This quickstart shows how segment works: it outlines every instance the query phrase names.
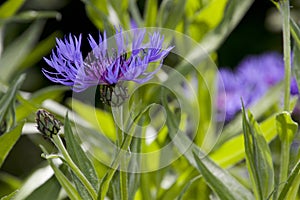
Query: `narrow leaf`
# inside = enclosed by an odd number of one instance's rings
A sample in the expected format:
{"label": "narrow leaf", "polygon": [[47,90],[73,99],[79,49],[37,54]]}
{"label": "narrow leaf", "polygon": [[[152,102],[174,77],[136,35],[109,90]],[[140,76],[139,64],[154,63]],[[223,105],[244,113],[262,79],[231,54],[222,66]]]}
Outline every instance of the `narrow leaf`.
{"label": "narrow leaf", "polygon": [[159,16],[158,18],[159,20],[160,18],[162,27],[171,29],[175,29],[175,28],[182,18],[182,17],[184,13],[186,1],[184,0],[178,0],[174,1],[164,0],[161,4],[158,15]]}
{"label": "narrow leaf", "polygon": [[26,0],[7,0],[6,2],[1,5],[0,10],[0,19],[3,18],[1,19],[9,17],[13,15],[18,11],[25,1]]}
{"label": "narrow leaf", "polygon": [[8,46],[4,51],[0,60],[0,80],[4,82],[8,82],[13,75],[17,73],[20,65],[31,51],[33,46],[38,39],[43,27],[43,23],[41,21],[37,21],[30,26],[19,38],[15,39],[13,43]]}
{"label": "narrow leaf", "polygon": [[[206,172],[202,174],[209,184],[212,179],[219,179],[225,187],[221,190],[214,188],[216,192],[221,192],[217,194],[225,197],[232,197],[232,199],[254,199],[250,191],[248,190],[240,183],[226,171],[219,166],[208,157],[206,153],[202,152],[200,148],[197,146],[187,137],[185,133],[183,133],[179,130],[177,130],[177,126],[178,122],[176,121],[176,117],[173,117],[174,115],[170,110],[166,101],[166,98],[162,98],[164,107],[167,113],[167,125],[169,129],[169,136],[171,137],[172,141],[177,148],[186,158],[190,163],[192,165],[200,172]],[[199,159],[196,159],[195,156],[203,158],[199,167]],[[226,192],[229,192],[229,194],[222,194]],[[189,147],[188,149],[185,147]]]}
{"label": "narrow leaf", "polygon": [[[82,199],[78,192],[62,171],[56,166],[51,158],[47,159],[47,160],[54,172],[55,176],[60,184],[64,189],[68,195],[68,197],[72,200],[80,200]],[[40,146],[44,154],[48,155],[48,153],[44,147],[42,146]]]}
{"label": "narrow leaf", "polygon": [[258,124],[255,120],[253,116],[249,111],[247,116],[243,106],[243,124],[244,138],[246,158],[248,168],[253,187],[254,193],[257,199],[263,200],[267,198],[273,190],[274,182],[274,172],[271,154],[268,144],[262,133],[262,132]]}
{"label": "narrow leaf", "polygon": [[0,169],[2,165],[8,154],[18,140],[21,135],[22,131],[22,128],[24,124],[24,122],[22,122],[16,127],[10,131],[1,136],[0,137]]}
{"label": "narrow leaf", "polygon": [[[86,154],[82,149],[80,145],[76,139],[71,128],[70,123],[68,116],[66,116],[64,124],[64,131],[67,148],[69,154],[74,162],[82,172],[88,180],[91,183],[95,190],[97,190],[99,185],[97,176],[93,165],[89,159]],[[74,180],[80,194],[86,199],[91,199],[90,195],[88,193],[81,183],[80,179],[76,178]],[[76,177],[75,174],[74,177]]]}
{"label": "narrow leaf", "polygon": [[[221,168],[218,169],[216,165],[215,168],[211,168],[212,166],[208,169],[204,162],[207,158],[200,159],[196,153],[194,151],[194,157],[197,164],[199,170],[202,175],[212,190],[214,190],[221,200],[229,200],[240,199],[235,196],[235,194],[230,190],[233,188],[229,188],[227,184],[226,186],[225,180],[228,177],[224,177],[220,175],[216,176],[217,175],[212,172],[214,171],[221,170]],[[227,176],[230,176],[228,172]]]}
{"label": "narrow leaf", "polygon": [[144,16],[145,22],[145,26],[148,27],[154,26],[156,25],[157,9],[157,0],[147,0],[146,3]]}
{"label": "narrow leaf", "polygon": [[[25,79],[25,75],[23,73],[22,75],[13,81],[10,87],[6,92],[4,96],[3,95],[0,101],[0,121],[4,120],[5,114],[6,116],[11,109],[12,108],[14,109],[14,105],[17,91],[21,86],[21,85]],[[13,121],[15,120],[15,116],[11,116],[13,117]],[[14,112],[14,110],[12,111]]]}
{"label": "narrow leaf", "polygon": [[35,47],[26,58],[22,63],[20,66],[20,70],[23,70],[34,65],[35,64],[39,61],[41,60],[41,58],[49,53],[51,49],[55,44],[55,38],[61,36],[61,33],[57,32],[55,32],[53,33],[45,39],[43,40],[38,44]]}
{"label": "narrow leaf", "polygon": [[280,194],[278,198],[278,200],[282,200],[286,199],[287,194],[292,187],[294,182],[297,177],[300,177],[300,161],[298,161],[298,162],[293,169],[290,174],[286,182],[285,183],[284,187],[282,189]]}

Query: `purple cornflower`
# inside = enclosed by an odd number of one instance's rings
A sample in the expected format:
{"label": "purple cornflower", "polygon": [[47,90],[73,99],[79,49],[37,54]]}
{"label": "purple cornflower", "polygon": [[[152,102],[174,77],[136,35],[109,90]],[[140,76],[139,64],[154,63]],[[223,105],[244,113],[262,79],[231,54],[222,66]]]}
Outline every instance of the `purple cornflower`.
{"label": "purple cornflower", "polygon": [[[273,86],[274,86],[284,79],[284,64],[282,55],[278,53],[273,52],[269,52],[261,55],[255,56],[249,56],[246,58],[237,66],[235,72],[227,69],[221,69],[219,72],[219,76],[222,78],[224,86],[224,92],[219,92],[217,100],[217,105],[218,113],[225,113],[225,121],[229,121],[240,111],[241,107],[241,97],[246,107],[248,107],[262,97]],[[291,94],[293,95],[298,94],[298,90],[297,85],[295,79],[292,79],[291,86]],[[221,87],[222,82],[218,81],[219,87]]]}
{"label": "purple cornflower", "polygon": [[[44,58],[47,64],[54,69],[51,71],[42,68],[43,74],[51,81],[72,87],[72,90],[76,92],[80,92],[92,86],[99,85],[112,87],[107,90],[112,92],[112,88],[118,83],[124,81],[133,81],[139,83],[143,83],[151,79],[155,73],[159,70],[165,57],[166,57],[173,47],[163,48],[164,37],[157,32],[149,35],[149,43],[143,44],[146,30],[135,29],[132,42],[131,51],[127,51],[128,42],[121,30],[116,30],[116,34],[114,37],[117,48],[109,47],[105,31],[102,37],[99,33],[99,39],[97,42],[90,34],[88,38],[89,43],[92,50],[84,60],[81,50],[81,34],[78,38],[70,34],[63,39],[56,39],[57,44],[56,49],[52,51],[50,59]],[[158,61],[158,66],[154,71],[148,72],[147,69],[149,63]]]}

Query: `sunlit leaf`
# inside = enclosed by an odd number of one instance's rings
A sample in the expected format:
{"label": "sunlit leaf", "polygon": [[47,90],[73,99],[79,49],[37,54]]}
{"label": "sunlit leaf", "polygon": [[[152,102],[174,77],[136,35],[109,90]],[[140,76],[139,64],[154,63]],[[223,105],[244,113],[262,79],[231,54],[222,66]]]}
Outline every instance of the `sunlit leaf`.
{"label": "sunlit leaf", "polygon": [[109,20],[109,16],[108,5],[106,0],[100,0],[102,1],[96,0],[83,0],[84,4],[85,3],[87,15],[90,19],[95,25],[98,29],[103,31],[104,30],[109,31],[111,28],[111,24]]}
{"label": "sunlit leaf", "polygon": [[156,25],[157,9],[158,5],[157,4],[157,0],[147,0],[146,2],[144,14],[145,24],[146,28],[147,27],[155,26]]}
{"label": "sunlit leaf", "polygon": [[201,41],[200,40],[203,36],[205,34],[209,31],[214,29],[220,23],[223,18],[224,13],[228,0],[215,0],[211,1],[208,1],[210,2],[196,14],[195,13],[191,20],[190,19],[191,23],[189,26],[189,35],[194,39],[197,41]]}
{"label": "sunlit leaf", "polygon": [[222,43],[225,39],[237,25],[241,20],[254,1],[255,0],[242,0],[244,1],[236,0],[229,0],[222,20],[216,28],[211,32],[206,35],[201,41],[200,46],[205,49],[209,52],[211,52],[218,48]]}
{"label": "sunlit leaf", "polygon": [[3,18],[1,19],[9,17],[13,15],[18,11],[25,1],[26,0],[7,0],[7,1],[3,3],[0,7],[0,19]]}
{"label": "sunlit leaf", "polygon": [[255,120],[253,116],[249,111],[247,116],[246,112],[243,107],[243,127],[245,148],[246,158],[248,169],[252,183],[253,188],[256,199],[260,199],[263,200],[268,198],[271,193],[273,189],[274,183],[274,172],[272,159],[270,150],[267,142],[263,135],[263,134],[258,124]]}

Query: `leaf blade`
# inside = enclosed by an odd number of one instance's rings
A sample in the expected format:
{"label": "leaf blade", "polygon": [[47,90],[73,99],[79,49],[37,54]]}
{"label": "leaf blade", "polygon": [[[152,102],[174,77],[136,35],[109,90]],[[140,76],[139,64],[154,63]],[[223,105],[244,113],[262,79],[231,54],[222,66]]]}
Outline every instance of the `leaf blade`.
{"label": "leaf blade", "polygon": [[254,187],[254,192],[257,199],[267,199],[273,189],[274,183],[274,172],[272,159],[270,150],[267,142],[263,135],[261,130],[258,124],[255,120],[253,116],[249,111],[247,116],[244,106],[242,110],[243,114],[243,127],[244,139],[246,158],[248,169],[252,183]]}

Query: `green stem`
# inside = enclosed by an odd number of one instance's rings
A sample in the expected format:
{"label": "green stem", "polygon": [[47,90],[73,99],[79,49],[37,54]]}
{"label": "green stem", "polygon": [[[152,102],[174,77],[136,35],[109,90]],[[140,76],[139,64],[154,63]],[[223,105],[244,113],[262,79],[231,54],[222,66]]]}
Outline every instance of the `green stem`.
{"label": "green stem", "polygon": [[[129,130],[128,132],[131,134],[123,135],[124,138],[122,144],[119,146],[121,147],[116,156],[116,157],[112,163],[110,168],[103,179],[102,178],[102,183],[101,183],[99,192],[98,197],[98,199],[103,200],[104,200],[105,197],[109,187],[109,185],[116,171],[119,166],[121,159],[124,159],[124,152],[126,153],[128,149],[130,146],[133,136],[132,131],[131,129],[134,122],[144,113],[151,107],[151,106],[152,105],[148,106],[141,112],[136,116],[134,118],[131,122],[130,120],[127,127],[129,128],[124,130]],[[125,189],[122,193],[124,198],[129,195],[128,194],[127,187],[125,192]],[[126,183],[122,183],[122,179],[121,181],[121,186],[124,187]],[[123,117],[123,112],[121,114]],[[126,179],[127,181],[127,176]],[[125,180],[124,178],[123,181]]]}
{"label": "green stem", "polygon": [[[285,87],[284,94],[284,110],[288,112],[289,112],[290,106],[290,93],[291,71],[291,56],[290,58],[291,53],[290,28],[290,9],[289,0],[281,0],[280,3],[280,9],[283,19],[283,43],[285,71],[284,86]],[[285,182],[287,178],[288,173],[289,159],[290,145],[287,138],[284,138],[281,142],[281,156],[279,180],[279,184]],[[279,186],[279,192],[281,191],[282,187],[283,186]]]}
{"label": "green stem", "polygon": [[286,140],[288,139],[283,139],[285,140],[281,141],[281,151],[280,166],[279,183],[279,193],[280,193],[284,185],[281,183],[284,183],[287,179],[288,174],[289,160],[289,155],[290,149],[289,144]]}
{"label": "green stem", "polygon": [[128,134],[125,138],[123,143],[121,146],[121,148],[113,162],[110,168],[110,169],[103,179],[103,181],[100,187],[99,194],[100,192],[99,196],[100,200],[104,200],[105,197],[109,187],[109,185],[119,165],[121,158],[124,156],[123,153],[125,151],[128,149],[131,143],[132,139],[133,136]]}
{"label": "green stem", "polygon": [[[123,200],[127,200],[128,198],[128,176],[127,171],[121,171],[120,174],[120,182],[121,198]],[[121,165],[125,167],[126,167],[127,163],[128,164],[125,160],[126,159],[122,159]]]}
{"label": "green stem", "polygon": [[290,92],[291,72],[291,50],[290,31],[290,9],[289,0],[284,0],[280,2],[281,8],[281,12],[283,16],[283,37],[284,53],[285,73],[285,77],[284,81],[285,83],[284,102],[284,109],[285,111],[289,111],[290,101]]}
{"label": "green stem", "polygon": [[73,161],[65,148],[63,143],[59,135],[53,135],[53,139],[52,137],[54,143],[60,151],[62,154],[65,161],[76,175],[80,180],[85,187],[89,193],[91,195],[92,199],[96,200],[97,198],[97,194],[92,185],[91,184],[80,170]]}

